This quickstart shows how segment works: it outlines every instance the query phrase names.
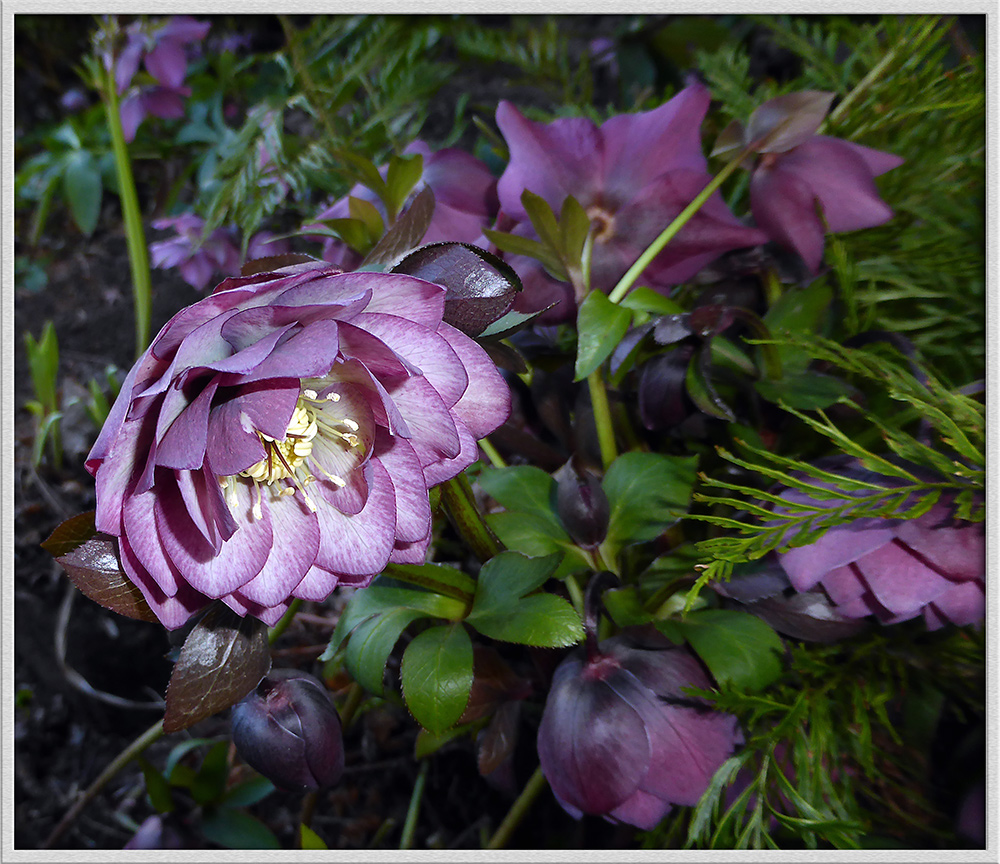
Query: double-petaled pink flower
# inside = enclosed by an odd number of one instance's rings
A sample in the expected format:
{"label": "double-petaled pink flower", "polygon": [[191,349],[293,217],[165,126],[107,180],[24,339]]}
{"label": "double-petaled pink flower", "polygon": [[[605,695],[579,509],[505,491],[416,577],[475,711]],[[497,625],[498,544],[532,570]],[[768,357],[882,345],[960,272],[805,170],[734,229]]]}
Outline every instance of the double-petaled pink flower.
{"label": "double-petaled pink flower", "polygon": [[445,288],[403,274],[343,273],[323,262],[309,262],[266,273],[228,279],[212,295],[181,311],[166,324],[129,374],[86,464],[97,485],[96,529],[117,537],[122,566],[165,626],[175,628],[215,597],[236,611],[274,624],[294,597],[321,601],[339,584],[364,586],[390,562],[423,562],[432,527],[427,488],[455,476],[478,458],[477,441],[507,419],[510,392],[491,361],[475,342],[442,321]]}
{"label": "double-petaled pink flower", "polygon": [[[558,215],[566,198],[572,195],[589,215],[592,233],[591,287],[608,292],[649,245],[705,187],[710,180],[700,142],[700,127],[710,103],[710,93],[701,83],[692,83],[663,105],[651,111],[613,116],[599,127],[587,118],[561,118],[547,124],[528,120],[510,102],[500,102],[495,119],[510,149],[510,161],[497,185],[502,214],[515,223],[512,233],[535,237],[520,197],[526,189],[544,199]],[[644,271],[640,283],[662,291],[687,280],[725,251],[766,242],[766,235],[739,222],[716,192]],[[548,277],[538,262],[517,255],[510,260],[525,285],[515,309],[534,312],[558,298],[564,301],[546,317],[548,321],[573,317],[575,304],[572,290]]]}
{"label": "double-petaled pink flower", "polygon": [[[811,544],[793,548],[777,556],[796,591],[805,592],[821,587],[834,605],[834,611],[845,618],[860,618],[872,615],[887,625],[923,615],[928,629],[937,629],[949,623],[960,626],[981,622],[985,613],[985,524],[955,519],[953,504],[943,498],[923,515],[914,519],[861,518],[833,528]],[[863,470],[858,465],[839,460],[835,464],[839,473],[890,486],[896,481]],[[832,504],[791,488],[781,493],[786,501],[822,508]]]}

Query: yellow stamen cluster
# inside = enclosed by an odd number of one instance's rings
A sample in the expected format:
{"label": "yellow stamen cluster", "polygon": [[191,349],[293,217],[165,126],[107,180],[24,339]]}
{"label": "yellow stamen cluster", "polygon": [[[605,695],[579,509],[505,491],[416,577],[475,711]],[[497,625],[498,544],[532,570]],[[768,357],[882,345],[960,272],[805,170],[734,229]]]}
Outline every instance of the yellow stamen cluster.
{"label": "yellow stamen cluster", "polygon": [[[313,459],[307,464],[318,435],[338,441],[347,449],[364,450],[364,443],[358,436],[359,424],[348,417],[332,423],[319,408],[323,403],[340,401],[340,395],[333,392],[321,399],[315,390],[306,388],[302,391],[283,438],[279,440],[259,431],[257,433],[264,447],[265,457],[238,475],[252,480],[256,494],[253,506],[253,517],[262,518],[261,484],[269,486],[288,479],[292,485],[284,485],[276,494],[283,496],[293,495],[298,491],[307,507],[315,513],[316,508],[306,491],[306,486],[316,479],[310,469],[316,470],[338,487],[345,487],[346,480],[328,472]],[[236,508],[235,477],[220,478],[221,485],[227,490],[227,497],[231,507]]]}

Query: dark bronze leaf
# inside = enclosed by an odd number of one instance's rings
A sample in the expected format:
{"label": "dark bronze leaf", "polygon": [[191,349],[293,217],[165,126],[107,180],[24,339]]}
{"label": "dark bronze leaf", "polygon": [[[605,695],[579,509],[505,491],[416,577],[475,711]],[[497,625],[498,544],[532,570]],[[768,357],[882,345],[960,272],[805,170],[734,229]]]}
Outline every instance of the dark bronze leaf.
{"label": "dark bronze leaf", "polygon": [[430,187],[425,187],[415,198],[407,209],[371,250],[359,266],[358,270],[382,270],[397,261],[407,252],[417,246],[429,227],[434,213],[435,203],[434,195]]}
{"label": "dark bronze leaf", "polygon": [[42,545],[64,569],[72,582],[83,594],[103,606],[127,617],[145,621],[156,622],[157,618],[136,585],[130,581],[122,569],[117,554],[117,545],[114,537],[94,531],[94,512],[90,511],[67,520],[57,527]]}
{"label": "dark bronze leaf", "polygon": [[290,265],[313,262],[319,260],[312,256],[300,253],[286,253],[280,255],[270,256],[253,259],[246,262],[241,269],[241,276],[250,276],[274,271]]}
{"label": "dark bronze leaf", "polygon": [[250,616],[242,618],[218,601],[204,616],[187,637],[175,666],[167,689],[164,731],[170,733],[184,729],[235,704],[254,688],[269,671],[271,665],[266,624]]}

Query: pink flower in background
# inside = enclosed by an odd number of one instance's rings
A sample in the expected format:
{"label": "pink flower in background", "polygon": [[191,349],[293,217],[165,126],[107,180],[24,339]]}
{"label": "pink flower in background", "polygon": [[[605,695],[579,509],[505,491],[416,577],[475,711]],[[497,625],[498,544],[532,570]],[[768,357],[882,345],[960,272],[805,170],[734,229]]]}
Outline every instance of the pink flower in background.
{"label": "pink flower in background", "polygon": [[[131,142],[145,117],[151,115],[166,119],[178,119],[184,116],[184,98],[191,95],[191,89],[183,86],[187,68],[185,45],[203,40],[211,26],[208,21],[199,21],[188,16],[174,16],[161,23],[139,19],[127,26],[125,46],[117,56],[106,51],[103,57],[106,69],[114,71],[115,82],[118,94],[124,96],[119,107],[125,140]],[[130,86],[141,64],[155,81],[155,85]]]}
{"label": "pink flower in background", "polygon": [[[423,159],[423,174],[413,189],[414,194],[429,186],[435,194],[435,206],[432,221],[421,243],[432,243],[445,241],[474,243],[482,237],[483,229],[490,226],[497,214],[496,181],[485,164],[470,154],[454,147],[433,152],[426,143],[418,140],[412,143],[403,151],[405,155],[419,154]],[[385,219],[384,207],[375,193],[360,183],[345,196],[316,215],[315,221],[350,217],[348,197],[360,198],[375,205]],[[324,238],[322,256],[328,262],[337,264],[347,270],[357,268],[363,257],[337,238]],[[386,170],[384,166],[380,171],[384,178]]]}
{"label": "pink flower in background", "polygon": [[166,628],[180,627],[191,614],[217,597],[240,615],[251,614],[272,625],[295,597],[321,601],[339,584],[364,586],[390,562],[422,563],[432,534],[427,488],[455,476],[478,458],[477,441],[503,423],[510,409],[510,392],[485,352],[469,338],[442,321],[446,291],[441,286],[402,274],[342,273],[321,261],[224,281],[212,295],[181,311],[166,324],[129,374],[88,459],[87,468],[97,479],[96,529],[117,537],[121,564]]}
{"label": "pink flower in background", "polygon": [[[162,230],[174,229],[176,236],[149,244],[152,267],[164,269],[178,268],[185,281],[197,290],[203,290],[216,275],[230,276],[238,274],[241,266],[239,242],[236,230],[229,228],[218,228],[203,240],[205,221],[194,214],[189,213],[153,221],[153,227]],[[274,240],[275,234],[265,231],[254,235],[248,243],[247,260],[284,254],[290,250],[287,240]]]}
{"label": "pink flower in background", "polygon": [[683,694],[682,687],[711,688],[711,683],[694,657],[683,648],[649,649],[639,647],[624,635],[599,643],[597,657],[586,658],[581,651],[571,655],[556,669],[538,733],[538,750],[541,767],[560,805],[576,818],[587,812],[651,831],[674,805],[696,805],[716,770],[731,755],[742,736],[734,716],[714,711],[705,703]]}
{"label": "pink flower in background", "polygon": [[[825,232],[841,233],[877,226],[891,220],[893,212],[879,195],[873,178],[903,164],[903,158],[833,137],[815,134],[826,116],[835,94],[815,91],[799,91],[767,101],[756,109],[745,128],[735,121],[722,134],[714,153],[733,152],[751,145],[760,156],[753,170],[750,186],[751,211],[758,227],[777,243],[799,254],[813,273],[817,272],[822,258]],[[817,204],[822,211],[822,220],[817,213]]]}
{"label": "pink flower in background", "polygon": [[[599,127],[587,118],[561,118],[547,124],[528,120],[511,104],[503,100],[497,108],[496,121],[510,148],[510,161],[497,185],[502,214],[521,226],[512,232],[534,236],[520,198],[526,189],[543,198],[558,215],[567,196],[573,196],[589,215],[594,239],[591,266],[591,287],[608,292],[662,230],[691,202],[710,180],[700,142],[700,127],[710,102],[709,90],[699,83],[690,84],[657,110],[613,116]],[[713,259],[732,249],[760,244],[767,239],[762,232],[745,226],[729,212],[720,195],[714,194],[640,277],[643,284],[663,291],[690,278]],[[536,312],[564,291],[563,287],[547,288],[544,281],[553,282],[537,264],[521,259],[511,261],[525,285],[516,309]],[[551,314],[565,320],[575,313],[567,301]]]}
{"label": "pink flower in background", "polygon": [[[922,614],[929,629],[937,629],[948,623],[961,626],[981,622],[985,613],[985,524],[954,519],[954,507],[942,499],[923,515],[914,519],[864,518],[830,529],[815,542],[779,554],[780,563],[795,589],[803,593],[820,586],[833,603],[835,612],[850,619],[873,615],[883,623],[896,623]],[[892,484],[893,480],[838,461],[838,471],[846,476],[863,476],[866,481]],[[814,499],[797,490],[786,490],[781,497],[791,502],[821,507],[831,506],[831,502]]]}

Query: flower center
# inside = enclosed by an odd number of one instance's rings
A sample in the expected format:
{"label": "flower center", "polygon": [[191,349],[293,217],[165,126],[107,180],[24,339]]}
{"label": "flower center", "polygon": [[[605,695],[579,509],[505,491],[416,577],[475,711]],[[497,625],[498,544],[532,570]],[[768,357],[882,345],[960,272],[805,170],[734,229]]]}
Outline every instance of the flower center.
{"label": "flower center", "polygon": [[614,237],[614,215],[598,205],[592,205],[586,209],[586,213],[589,219],[593,233],[594,242],[602,244],[606,243]]}
{"label": "flower center", "polygon": [[345,450],[356,450],[363,458],[365,446],[358,434],[359,424],[347,416],[338,420],[330,418],[324,408],[327,403],[340,401],[341,396],[334,391],[321,398],[315,389],[304,388],[299,397],[283,438],[276,439],[258,430],[257,434],[264,446],[265,454],[264,458],[235,476],[220,478],[220,483],[229,493],[230,506],[236,508],[235,485],[238,478],[246,478],[253,482],[256,494],[253,510],[254,518],[261,518],[261,485],[271,486],[282,481],[290,481],[275,493],[280,496],[289,496],[299,492],[305,505],[315,513],[316,507],[306,490],[307,485],[317,480],[314,472],[321,474],[337,487],[345,487],[346,481],[341,477],[329,472],[320,465],[312,453],[317,437],[338,442]]}

